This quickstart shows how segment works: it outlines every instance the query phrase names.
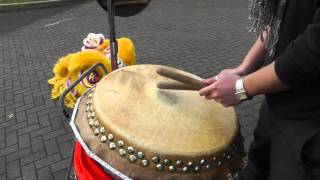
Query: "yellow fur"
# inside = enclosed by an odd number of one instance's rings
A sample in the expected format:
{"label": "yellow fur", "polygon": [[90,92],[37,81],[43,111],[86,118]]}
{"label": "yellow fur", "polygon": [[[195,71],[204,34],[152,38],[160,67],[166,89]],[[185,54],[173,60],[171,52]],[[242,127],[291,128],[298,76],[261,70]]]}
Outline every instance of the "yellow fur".
{"label": "yellow fur", "polygon": [[[52,99],[58,99],[61,95],[67,88],[66,84],[68,79],[72,82],[78,79],[79,73],[85,71],[92,66],[97,63],[102,63],[106,68],[108,72],[111,72],[111,64],[110,59],[105,56],[102,52],[109,44],[109,40],[107,40],[98,48],[102,51],[96,50],[88,50],[75,53],[69,54],[59,59],[53,69],[54,77],[48,80],[48,83],[53,86],[51,94]],[[123,61],[125,65],[132,65],[136,64],[136,55],[134,46],[131,40],[127,38],[119,38],[118,41],[118,48],[119,50],[118,55]],[[76,86],[77,95],[76,96],[68,94],[66,98],[65,103],[69,108],[73,108],[78,97],[79,97],[88,89],[80,84]],[[104,76],[102,69],[97,69],[100,75]]]}

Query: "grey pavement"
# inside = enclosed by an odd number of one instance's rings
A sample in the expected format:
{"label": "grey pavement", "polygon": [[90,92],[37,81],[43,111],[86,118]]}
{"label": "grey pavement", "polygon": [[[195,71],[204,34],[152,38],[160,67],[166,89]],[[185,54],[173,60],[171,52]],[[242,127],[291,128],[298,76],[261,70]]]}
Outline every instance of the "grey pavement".
{"label": "grey pavement", "polygon": [[[69,53],[79,51],[84,37],[90,32],[107,34],[107,24],[106,13],[93,1],[70,8],[71,9],[38,19],[27,24],[11,30],[0,37],[0,179],[63,179],[70,158],[73,135],[65,119],[60,112],[58,105],[50,99],[51,87],[47,84],[47,80],[52,77],[52,68],[58,58]],[[233,67],[240,63],[248,49],[255,39],[254,35],[248,33],[247,0],[208,0],[196,1],[174,0],[153,0],[150,6],[142,13],[136,16],[128,18],[117,18],[117,30],[120,36],[130,37],[135,43],[139,63],[158,64],[171,66],[188,71],[203,77],[210,77],[224,68]],[[244,103],[236,108],[239,120],[242,125],[241,131],[245,139],[246,148],[252,140],[252,131],[255,126],[262,97],[258,97],[253,100]]]}
{"label": "grey pavement", "polygon": [[14,30],[32,23],[41,19],[47,18],[58,13],[61,13],[77,5],[75,4],[69,4],[71,3],[60,6],[48,8],[32,9],[21,10],[17,11],[3,12],[0,11],[0,20],[1,24],[0,29],[0,37],[5,35],[6,33]]}

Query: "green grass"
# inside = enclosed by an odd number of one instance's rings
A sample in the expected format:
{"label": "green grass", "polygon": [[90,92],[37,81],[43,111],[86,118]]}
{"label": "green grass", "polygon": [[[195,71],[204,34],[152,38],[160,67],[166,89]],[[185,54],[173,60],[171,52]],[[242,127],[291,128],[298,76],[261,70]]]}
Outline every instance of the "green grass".
{"label": "green grass", "polygon": [[0,4],[5,4],[16,3],[31,2],[42,1],[44,0],[0,0]]}

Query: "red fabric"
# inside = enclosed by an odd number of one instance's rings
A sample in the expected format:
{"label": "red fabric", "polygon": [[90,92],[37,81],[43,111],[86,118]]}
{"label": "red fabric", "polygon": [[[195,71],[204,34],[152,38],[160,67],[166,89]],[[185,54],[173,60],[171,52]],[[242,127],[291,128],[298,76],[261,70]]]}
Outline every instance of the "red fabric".
{"label": "red fabric", "polygon": [[76,175],[79,180],[94,180],[101,179],[108,180],[112,180],[111,176],[108,175],[95,160],[91,159],[84,150],[79,142],[76,142],[75,144],[74,161],[74,167]]}

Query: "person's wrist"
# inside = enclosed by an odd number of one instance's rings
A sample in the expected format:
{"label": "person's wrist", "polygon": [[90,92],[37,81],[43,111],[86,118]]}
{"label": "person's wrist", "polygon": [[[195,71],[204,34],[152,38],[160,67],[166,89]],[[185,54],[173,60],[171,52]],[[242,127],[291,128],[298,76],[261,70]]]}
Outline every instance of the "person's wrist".
{"label": "person's wrist", "polygon": [[243,78],[239,78],[236,82],[235,87],[235,94],[237,98],[241,101],[249,100],[253,98],[248,94],[248,93],[245,87]]}
{"label": "person's wrist", "polygon": [[237,67],[236,70],[236,74],[240,76],[245,76],[246,74],[246,68],[243,66],[241,65]]}

